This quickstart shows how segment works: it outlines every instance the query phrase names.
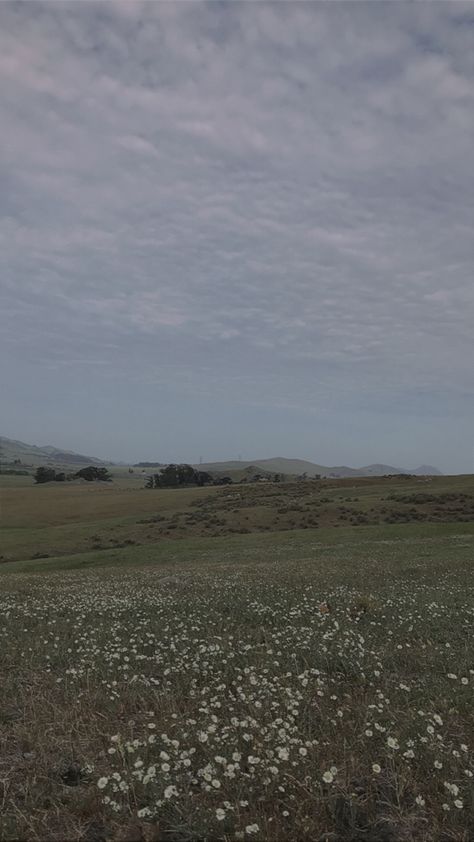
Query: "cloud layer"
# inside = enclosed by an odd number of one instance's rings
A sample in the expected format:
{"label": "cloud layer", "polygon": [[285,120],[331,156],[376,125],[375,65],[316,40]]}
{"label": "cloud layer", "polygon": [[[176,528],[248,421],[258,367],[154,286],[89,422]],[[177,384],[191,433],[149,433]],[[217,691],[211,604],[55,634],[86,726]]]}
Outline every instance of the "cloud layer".
{"label": "cloud layer", "polygon": [[154,393],[170,387],[182,396],[200,394],[217,401],[236,400],[245,406],[287,407],[310,411],[322,402],[341,413],[369,407],[429,414],[465,413],[472,405],[474,158],[474,11],[472,4],[274,3],[30,3],[0,4],[0,238],[2,305],[0,316],[8,388],[17,377],[40,377],[62,389],[80,370],[95,390],[104,379],[137,384]]}

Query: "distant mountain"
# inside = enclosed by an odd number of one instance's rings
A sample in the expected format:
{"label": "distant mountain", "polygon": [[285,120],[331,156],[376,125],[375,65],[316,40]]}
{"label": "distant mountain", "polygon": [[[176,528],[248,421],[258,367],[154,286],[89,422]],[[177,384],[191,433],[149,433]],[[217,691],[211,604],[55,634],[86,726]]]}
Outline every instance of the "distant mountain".
{"label": "distant mountain", "polygon": [[111,464],[97,458],[76,453],[72,451],[63,450],[50,446],[45,446],[39,447],[5,437],[0,437],[0,464],[12,463],[16,460],[20,460],[21,464],[25,466],[54,465],[72,466],[79,465],[102,465]]}
{"label": "distant mountain", "polygon": [[[358,468],[353,468],[346,466],[337,466],[329,467],[305,460],[276,457],[275,458],[247,461],[234,460],[223,462],[212,462],[192,466],[212,473],[225,474],[229,473],[236,478],[247,476],[260,471],[264,474],[280,473],[289,476],[297,476],[305,474],[309,477],[319,476],[336,478],[343,477],[381,476],[389,474],[442,475],[440,471],[433,466],[423,465],[412,470],[402,469],[383,464],[374,464]],[[21,464],[36,467],[40,465],[64,466],[101,465],[111,465],[115,463],[71,451],[57,448],[50,445],[39,447],[5,437],[0,437],[0,464],[11,463],[15,460],[21,460]],[[149,468],[164,466],[166,462],[137,462],[137,466]]]}
{"label": "distant mountain", "polygon": [[203,470],[221,473],[237,471],[241,472],[246,470],[250,467],[272,473],[280,473],[293,476],[306,473],[309,478],[318,475],[328,478],[332,478],[372,476],[382,476],[391,474],[442,475],[437,468],[430,466],[421,466],[412,470],[402,469],[383,464],[374,464],[357,468],[353,468],[346,466],[336,466],[330,467],[316,464],[306,460],[277,457],[269,459],[246,461],[236,461],[205,463],[194,467],[199,467]]}
{"label": "distant mountain", "polygon": [[247,461],[238,461],[238,460],[222,462],[206,463],[194,466],[200,468],[205,471],[217,472],[240,471],[244,471],[249,468],[260,469],[267,472],[276,473],[281,473],[291,475],[300,475],[306,472],[310,477],[323,472],[323,467],[305,460],[276,457],[277,458]]}
{"label": "distant mountain", "polygon": [[442,475],[441,471],[435,467],[428,465],[422,465],[409,472],[415,475],[425,476],[436,475]]}

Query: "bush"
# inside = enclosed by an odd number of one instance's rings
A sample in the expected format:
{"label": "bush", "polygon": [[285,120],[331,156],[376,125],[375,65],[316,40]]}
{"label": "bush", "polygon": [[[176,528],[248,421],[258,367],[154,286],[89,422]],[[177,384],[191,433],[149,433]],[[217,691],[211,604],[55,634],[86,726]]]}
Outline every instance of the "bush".
{"label": "bush", "polygon": [[56,473],[54,469],[46,467],[38,467],[35,473],[34,477],[36,484],[41,484],[57,480],[56,479]]}
{"label": "bush", "polygon": [[77,478],[82,478],[88,481],[100,481],[111,482],[112,478],[108,471],[105,467],[90,466],[81,469],[73,475]]}

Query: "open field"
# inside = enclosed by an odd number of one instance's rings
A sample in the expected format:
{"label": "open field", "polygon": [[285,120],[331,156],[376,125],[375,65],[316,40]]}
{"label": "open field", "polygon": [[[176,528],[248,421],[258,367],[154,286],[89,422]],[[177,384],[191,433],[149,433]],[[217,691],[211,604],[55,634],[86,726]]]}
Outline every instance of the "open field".
{"label": "open field", "polygon": [[472,706],[474,619],[472,477],[449,477],[422,484],[406,480],[344,480],[320,483],[158,491],[113,486],[13,487],[2,491],[2,562],[0,578],[0,839],[154,842],[210,839],[281,840],[469,842],[473,837],[474,712]]}
{"label": "open field", "polygon": [[76,553],[102,552],[127,546],[160,546],[163,541],[226,536],[236,534],[369,526],[402,523],[420,523],[469,522],[474,520],[474,481],[472,476],[438,477],[427,480],[398,477],[390,479],[363,478],[274,484],[270,483],[199,489],[149,490],[143,487],[144,479],[123,472],[112,484],[50,484],[42,486],[20,484],[0,487],[0,562],[27,560],[39,554],[54,557]]}

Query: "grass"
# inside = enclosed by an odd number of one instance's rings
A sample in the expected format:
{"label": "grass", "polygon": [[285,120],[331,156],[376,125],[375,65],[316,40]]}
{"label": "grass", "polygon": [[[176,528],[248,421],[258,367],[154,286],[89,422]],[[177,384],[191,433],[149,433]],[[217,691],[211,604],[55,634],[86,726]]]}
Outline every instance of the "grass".
{"label": "grass", "polygon": [[[474,714],[472,709],[474,608],[472,574],[474,520],[456,520],[469,510],[472,481],[467,478],[441,478],[428,486],[436,501],[387,501],[387,496],[426,494],[428,487],[405,481],[351,481],[351,485],[252,487],[228,490],[144,491],[135,488],[13,488],[4,493],[1,534],[13,559],[0,567],[0,838],[88,842],[187,842],[191,840],[330,840],[334,842],[453,842],[473,839]],[[387,524],[378,508],[390,505],[424,511],[428,518]],[[373,524],[350,525],[338,518],[344,505],[372,514]],[[187,517],[202,511],[222,522],[208,534]],[[327,513],[317,528],[307,528],[307,511],[316,504]],[[277,509],[291,507],[300,527],[292,530]],[[140,543],[108,547],[104,536],[115,536],[116,544],[141,533]],[[34,547],[49,548],[49,558],[32,559]],[[186,526],[168,529],[177,513]],[[90,546],[95,534],[102,548]]]}
{"label": "grass", "polygon": [[[367,576],[368,555],[374,555],[375,563],[385,576],[387,566],[393,561],[396,575],[420,558],[429,557],[434,569],[439,564],[443,568],[451,559],[471,561],[472,555],[472,542],[474,534],[474,523],[450,524],[411,524],[371,527],[307,530],[231,535],[213,538],[191,538],[179,540],[163,539],[159,543],[69,554],[43,559],[4,562],[0,567],[0,573],[28,573],[106,567],[127,567],[147,565],[170,567],[185,565],[220,565],[224,563],[232,565],[267,563],[283,557],[283,563],[331,559],[339,564],[348,558],[350,565],[362,564],[354,569],[352,575]],[[348,570],[339,568],[339,575]]]}
{"label": "grass", "polygon": [[375,526],[400,523],[418,523],[469,522],[474,520],[474,483],[472,477],[438,477],[429,482],[405,478],[383,479],[364,478],[302,483],[236,485],[226,489],[214,488],[167,490],[150,490],[136,486],[136,476],[123,475],[119,484],[71,484],[4,488],[0,493],[0,562],[27,561],[39,553],[54,558],[63,555],[105,552],[128,545],[156,546],[169,540],[184,540],[240,534],[335,528]]}

